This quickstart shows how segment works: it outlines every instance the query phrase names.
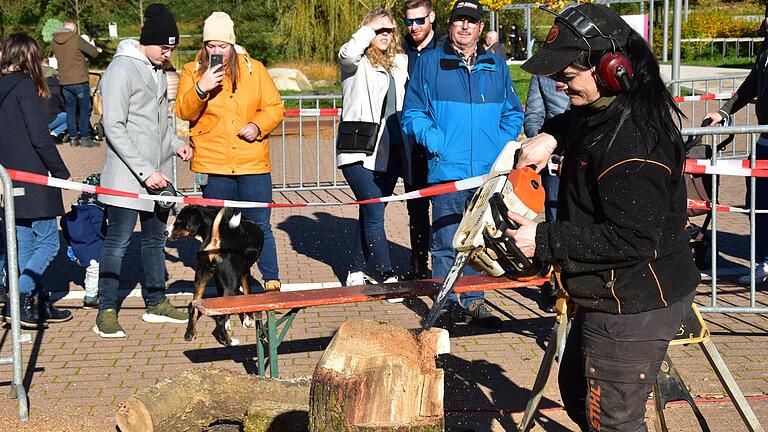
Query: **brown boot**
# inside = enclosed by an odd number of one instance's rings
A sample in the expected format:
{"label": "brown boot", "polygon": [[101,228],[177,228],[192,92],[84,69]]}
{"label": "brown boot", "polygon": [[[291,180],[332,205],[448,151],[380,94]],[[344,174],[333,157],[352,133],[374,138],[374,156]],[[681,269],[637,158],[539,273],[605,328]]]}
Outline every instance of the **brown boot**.
{"label": "brown boot", "polygon": [[278,280],[266,280],[264,286],[266,292],[280,292],[281,286],[281,282]]}

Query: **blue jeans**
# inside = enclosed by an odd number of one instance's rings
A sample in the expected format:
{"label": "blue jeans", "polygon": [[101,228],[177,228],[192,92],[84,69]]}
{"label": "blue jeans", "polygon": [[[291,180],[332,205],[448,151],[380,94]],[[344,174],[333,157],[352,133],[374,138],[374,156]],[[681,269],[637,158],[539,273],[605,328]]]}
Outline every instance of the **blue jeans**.
{"label": "blue jeans", "polygon": [[[254,202],[272,202],[272,186],[271,173],[265,174],[237,175],[228,176],[208,174],[208,183],[202,189],[204,198],[208,198],[247,201]],[[257,264],[264,280],[279,280],[279,271],[275,240],[270,221],[271,213],[271,208],[248,208],[241,210],[244,216],[261,228],[264,235],[264,245]]]}
{"label": "blue jeans", "polygon": [[545,222],[550,223],[555,222],[557,213],[557,206],[560,178],[554,175],[551,175],[542,171],[541,180],[546,195],[545,206]]}
{"label": "blue jeans", "polygon": [[[358,228],[354,232],[350,272],[366,271],[369,267],[376,277],[384,276],[383,280],[390,276],[392,271],[388,242],[384,226],[385,203],[358,205]],[[366,168],[360,162],[340,167],[357,201],[388,196],[392,194],[398,177],[389,173],[371,171]]]}
{"label": "blue jeans", "polygon": [[[67,128],[69,136],[73,139],[90,137],[90,119],[91,111],[90,86],[88,82],[77,84],[61,85],[62,92],[65,102],[67,121]],[[77,121],[78,117],[78,107],[80,112],[79,123],[79,134]]]}
{"label": "blue jeans", "polygon": [[63,132],[68,129],[67,120],[68,117],[66,112],[61,112],[47,125],[51,135],[57,136]]}
{"label": "blue jeans", "polygon": [[[432,241],[431,250],[432,256],[433,278],[445,278],[453,264],[456,256],[456,251],[451,244],[465,210],[474,195],[475,189],[459,191],[446,194],[431,196],[432,212]],[[464,293],[459,296],[451,292],[446,305],[447,310],[458,304],[467,309],[473,302],[484,298],[484,292],[480,292]],[[464,275],[477,275],[482,274],[467,265],[464,270]]]}
{"label": "blue jeans", "polygon": [[19,292],[23,294],[37,294],[40,288],[38,283],[47,267],[57,254],[59,249],[59,235],[55,217],[48,219],[16,219],[16,231],[18,246],[19,284]]}
{"label": "blue jeans", "polygon": [[117,300],[122,264],[138,218],[141,226],[141,256],[144,273],[144,281],[142,285],[142,296],[147,307],[155,306],[165,300],[166,283],[165,254],[164,250],[166,239],[165,232],[169,212],[166,208],[160,211],[158,206],[154,212],[139,211],[120,207],[107,206],[107,233],[102,247],[99,271],[98,291],[100,298],[99,310],[103,311],[107,309],[117,309]]}

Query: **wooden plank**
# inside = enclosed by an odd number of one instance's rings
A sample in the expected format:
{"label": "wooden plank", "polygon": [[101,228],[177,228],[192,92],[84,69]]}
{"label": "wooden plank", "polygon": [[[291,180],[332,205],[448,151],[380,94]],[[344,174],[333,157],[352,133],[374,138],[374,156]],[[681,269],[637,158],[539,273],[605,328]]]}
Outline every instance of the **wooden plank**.
{"label": "wooden plank", "polygon": [[[269,293],[222,297],[195,300],[192,305],[208,316],[250,312],[284,310],[288,309],[372,301],[390,298],[425,296],[435,296],[441,287],[442,279],[428,279],[430,280],[408,281],[395,283],[306,290],[280,293]],[[461,293],[538,286],[549,281],[549,278],[538,278],[522,281],[484,276],[464,276],[459,279],[454,289],[455,293]]]}

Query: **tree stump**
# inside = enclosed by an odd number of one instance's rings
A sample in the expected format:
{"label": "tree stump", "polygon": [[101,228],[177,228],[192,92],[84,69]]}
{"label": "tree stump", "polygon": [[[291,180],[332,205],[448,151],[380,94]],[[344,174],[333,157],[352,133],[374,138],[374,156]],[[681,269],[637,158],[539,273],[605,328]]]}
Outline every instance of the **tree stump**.
{"label": "tree stump", "polygon": [[307,430],[307,416],[309,383],[307,379],[291,381],[268,379],[217,368],[200,368],[187,371],[140,391],[118,406],[116,421],[122,432],[165,432],[200,431],[215,422],[225,420],[242,422],[247,432],[283,431],[288,432]]}
{"label": "tree stump", "polygon": [[443,399],[444,393],[443,370],[436,368],[435,355],[448,352],[448,336],[445,330],[433,329],[418,336],[413,332],[392,324],[368,320],[346,321],[340,328],[325,351],[314,372],[311,385],[309,419],[311,432],[350,432],[371,431],[426,432],[443,431],[444,425]]}

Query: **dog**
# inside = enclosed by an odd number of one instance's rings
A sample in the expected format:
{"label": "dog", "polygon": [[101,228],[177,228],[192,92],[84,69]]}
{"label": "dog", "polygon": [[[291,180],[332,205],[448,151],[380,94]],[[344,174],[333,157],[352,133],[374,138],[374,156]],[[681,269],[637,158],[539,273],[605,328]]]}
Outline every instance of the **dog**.
{"label": "dog", "polygon": [[[214,276],[219,296],[230,296],[239,294],[239,286],[247,296],[251,291],[251,278],[250,269],[258,259],[263,248],[264,238],[262,230],[254,223],[244,218],[239,210],[225,207],[221,209],[196,205],[189,205],[180,210],[174,222],[166,229],[166,235],[173,240],[188,237],[197,238],[203,245],[198,253],[194,284],[193,300],[202,299],[207,282]],[[217,324],[212,334],[218,342],[225,346],[239,345],[239,341],[230,337],[229,332],[230,328],[229,315],[213,316]],[[196,337],[196,323],[201,313],[190,303],[188,307],[189,319],[184,338],[189,342]],[[255,328],[255,320],[252,313],[240,314],[243,327]]]}

